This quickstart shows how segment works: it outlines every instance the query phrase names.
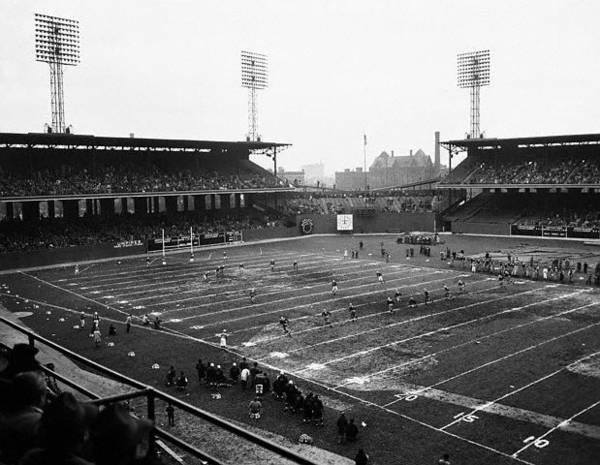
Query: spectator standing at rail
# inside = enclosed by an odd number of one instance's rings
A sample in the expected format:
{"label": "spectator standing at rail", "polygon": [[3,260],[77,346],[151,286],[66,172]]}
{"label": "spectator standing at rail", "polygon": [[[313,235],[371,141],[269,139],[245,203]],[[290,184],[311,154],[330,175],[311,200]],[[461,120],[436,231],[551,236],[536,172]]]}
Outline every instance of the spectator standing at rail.
{"label": "spectator standing at rail", "polygon": [[408,306],[409,308],[413,308],[416,307],[417,304],[415,299],[414,296],[410,296],[408,302]]}
{"label": "spectator standing at rail", "polygon": [[298,264],[297,260],[294,260],[293,264],[293,268],[294,272],[298,273]]}
{"label": "spectator standing at rail", "polygon": [[346,260],[348,259],[348,250],[346,249],[344,249],[343,259]]}
{"label": "spectator standing at rail", "polygon": [[313,416],[312,414],[314,424],[321,427],[324,426],[323,413],[323,404],[318,395],[314,395],[312,405]]}
{"label": "spectator standing at rail", "polygon": [[385,283],[383,276],[381,271],[377,271],[376,274],[378,281],[380,284],[384,285]]}
{"label": "spectator standing at rail", "polygon": [[450,291],[447,285],[444,285],[444,291],[445,297],[448,301],[450,298]]}
{"label": "spectator standing at rail", "polygon": [[334,279],[331,284],[331,292],[333,296],[336,296],[338,289],[337,281]]}
{"label": "spectator standing at rail", "polygon": [[359,249],[362,250],[364,246],[362,239],[360,242],[359,240]]}
{"label": "spectator standing at rail", "polygon": [[250,291],[249,296],[250,294],[250,300],[253,305],[255,303],[256,293],[256,289],[254,287],[250,289]]}
{"label": "spectator standing at rail", "polygon": [[276,260],[272,259],[270,261],[270,266],[271,272],[274,272],[275,265],[275,261]]}
{"label": "spectator standing at rail", "polygon": [[427,306],[430,302],[430,296],[428,290],[424,290],[424,302]]}
{"label": "spectator standing at rail", "polygon": [[128,314],[128,315],[126,318],[126,333],[129,334],[131,329],[132,321],[132,314]]}
{"label": "spectator standing at rail", "polygon": [[144,314],[142,318],[142,322],[143,326],[149,326],[150,322],[149,318],[147,314]]}
{"label": "spectator standing at rail", "polygon": [[173,426],[175,425],[174,416],[174,408],[172,404],[170,402],[166,408],[166,410],[168,421],[168,426]]}
{"label": "spectator standing at rail", "polygon": [[464,293],[465,289],[465,284],[463,280],[461,279],[459,279],[458,284],[459,291],[460,293]]}
{"label": "spectator standing at rail", "polygon": [[86,316],[84,312],[80,312],[80,329],[84,329],[85,325],[85,316]]}

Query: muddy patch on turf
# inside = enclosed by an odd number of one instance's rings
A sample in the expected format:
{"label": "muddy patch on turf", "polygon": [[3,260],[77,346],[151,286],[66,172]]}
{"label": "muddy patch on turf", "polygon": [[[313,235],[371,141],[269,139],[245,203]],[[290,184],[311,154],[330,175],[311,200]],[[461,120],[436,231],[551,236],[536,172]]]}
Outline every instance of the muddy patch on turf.
{"label": "muddy patch on turf", "polygon": [[581,362],[572,365],[567,368],[570,372],[586,376],[592,376],[590,377],[600,378],[600,356],[596,356]]}

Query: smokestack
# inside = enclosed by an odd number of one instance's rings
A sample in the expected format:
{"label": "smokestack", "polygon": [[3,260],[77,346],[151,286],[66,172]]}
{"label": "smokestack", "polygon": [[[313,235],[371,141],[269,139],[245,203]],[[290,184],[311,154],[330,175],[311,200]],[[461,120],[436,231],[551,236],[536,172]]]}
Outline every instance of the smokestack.
{"label": "smokestack", "polygon": [[439,131],[435,131],[435,145],[434,149],[435,157],[435,169],[437,173],[439,173],[440,167],[440,133]]}

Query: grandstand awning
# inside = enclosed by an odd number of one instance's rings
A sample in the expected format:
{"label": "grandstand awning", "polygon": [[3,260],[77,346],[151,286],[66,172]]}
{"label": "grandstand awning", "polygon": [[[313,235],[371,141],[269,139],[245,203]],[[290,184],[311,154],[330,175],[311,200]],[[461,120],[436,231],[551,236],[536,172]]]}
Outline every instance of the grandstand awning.
{"label": "grandstand awning", "polygon": [[292,145],[287,143],[239,141],[218,141],[175,139],[155,139],[132,137],[111,137],[87,135],[39,133],[0,133],[0,148],[58,149],[72,150],[76,149],[87,150],[124,150],[157,151],[213,152],[246,151],[250,153],[263,153],[267,154],[275,150],[280,151]]}
{"label": "grandstand awning", "polygon": [[441,142],[441,145],[450,150],[457,151],[465,151],[472,149],[483,150],[509,148],[527,148],[551,146],[582,145],[600,145],[600,134],[577,134],[575,135],[563,135],[545,136],[510,138],[473,138],[452,140]]}

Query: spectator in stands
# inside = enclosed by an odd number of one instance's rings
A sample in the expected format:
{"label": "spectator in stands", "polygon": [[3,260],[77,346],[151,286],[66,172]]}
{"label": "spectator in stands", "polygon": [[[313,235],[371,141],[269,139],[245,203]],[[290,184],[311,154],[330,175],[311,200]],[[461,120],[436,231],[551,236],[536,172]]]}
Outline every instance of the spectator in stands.
{"label": "spectator in stands", "polygon": [[[91,404],[78,402],[76,398],[69,392],[58,394],[58,397],[46,407],[41,417],[39,438],[42,447],[29,450],[21,460],[20,465],[86,465],[91,464],[81,456],[83,448],[89,436],[90,429],[97,415],[97,408]],[[112,450],[114,443],[109,445],[105,444],[105,449]]]}
{"label": "spectator in stands", "polygon": [[0,459],[8,463],[16,463],[27,451],[35,446],[43,412],[46,401],[46,392],[47,388],[44,376],[39,371],[27,371],[16,374],[12,383],[11,409],[4,415],[0,417],[0,442],[2,449]]}
{"label": "spectator in stands", "polygon": [[123,404],[111,404],[103,409],[99,415],[93,433],[94,457],[96,465],[132,465],[136,463],[143,463],[147,465],[159,462],[151,457],[150,450],[152,423],[146,420],[133,417]]}

